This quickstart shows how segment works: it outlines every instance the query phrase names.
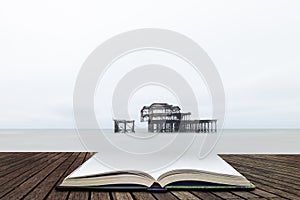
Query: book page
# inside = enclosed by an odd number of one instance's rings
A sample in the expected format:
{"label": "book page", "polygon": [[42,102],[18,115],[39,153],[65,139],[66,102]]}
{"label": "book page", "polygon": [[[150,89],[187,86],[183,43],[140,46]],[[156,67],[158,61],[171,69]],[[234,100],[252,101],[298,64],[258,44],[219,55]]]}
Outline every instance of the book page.
{"label": "book page", "polygon": [[104,165],[98,160],[97,160],[95,155],[94,155],[90,158],[74,171],[66,178],[72,178],[86,176],[99,174],[103,173],[107,173],[112,172],[112,169]]}
{"label": "book page", "polygon": [[243,176],[230,165],[217,155],[212,155],[203,159],[199,159],[195,156],[189,156],[185,155],[180,158],[174,163],[171,165],[154,172],[147,172],[157,180],[158,177],[167,172],[174,170],[183,169],[187,169],[198,170],[223,174],[241,176]]}
{"label": "book page", "polygon": [[[159,176],[165,173],[173,170],[184,169],[189,169],[205,171],[223,174],[243,176],[238,172],[231,166],[223,160],[223,159],[216,155],[212,155],[203,159],[199,159],[195,156],[190,155],[184,155],[171,165],[156,171],[145,171],[157,180]],[[93,175],[118,171],[108,167],[103,164],[97,159],[95,155],[94,155],[82,165],[67,177],[70,178]],[[129,169],[123,169],[120,171],[128,171],[132,170],[143,171],[142,169],[138,169],[133,166]],[[163,159],[162,157],[159,159]],[[159,162],[159,160],[156,161]]]}

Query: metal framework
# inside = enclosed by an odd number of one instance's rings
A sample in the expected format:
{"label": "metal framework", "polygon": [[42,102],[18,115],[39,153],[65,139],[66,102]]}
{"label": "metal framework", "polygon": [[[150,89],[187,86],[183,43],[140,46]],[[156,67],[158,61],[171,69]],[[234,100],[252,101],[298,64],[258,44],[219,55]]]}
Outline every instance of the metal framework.
{"label": "metal framework", "polygon": [[114,132],[117,133],[131,133],[129,132],[133,133],[135,132],[134,128],[135,124],[135,120],[118,120],[114,119]]}
{"label": "metal framework", "polygon": [[166,103],[154,103],[149,106],[144,106],[141,110],[141,122],[148,122],[148,131],[151,132],[203,132],[208,133],[217,131],[217,120],[213,119],[209,120],[190,120],[191,114],[190,112],[184,113],[180,113],[180,107],[171,105]]}

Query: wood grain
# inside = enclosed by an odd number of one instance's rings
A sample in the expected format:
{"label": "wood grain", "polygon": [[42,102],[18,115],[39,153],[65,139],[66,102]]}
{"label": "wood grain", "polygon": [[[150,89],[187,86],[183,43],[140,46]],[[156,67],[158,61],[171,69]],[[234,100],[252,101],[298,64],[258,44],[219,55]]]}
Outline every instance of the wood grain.
{"label": "wood grain", "polygon": [[56,186],[68,175],[91,156],[94,153],[67,152],[63,153],[36,153],[30,152],[26,153],[2,152],[0,156],[0,199],[61,199],[65,200],[70,199],[96,200],[97,199],[109,200],[116,199],[138,200],[171,199],[169,200],[186,199],[201,199],[205,200],[232,199],[271,199],[275,200],[280,199],[300,199],[300,155],[222,155],[220,156],[256,185],[257,189],[250,191],[207,191],[203,190],[159,192],[140,192],[136,191],[132,192],[104,191],[62,191],[56,190]]}

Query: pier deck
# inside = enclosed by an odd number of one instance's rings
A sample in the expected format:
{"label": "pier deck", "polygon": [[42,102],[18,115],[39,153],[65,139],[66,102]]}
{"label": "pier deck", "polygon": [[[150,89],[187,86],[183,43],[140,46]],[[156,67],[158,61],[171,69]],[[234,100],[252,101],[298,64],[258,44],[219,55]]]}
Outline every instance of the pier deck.
{"label": "pier deck", "polygon": [[55,186],[65,177],[91,156],[92,153],[69,152],[55,153],[17,153],[9,152],[5,153],[1,152],[0,157],[0,199],[79,199],[83,200],[104,199],[126,199],[130,200],[143,199],[300,199],[300,155],[225,155],[220,155],[230,164],[257,186],[256,190],[250,191],[175,191],[163,193],[135,192],[104,192],[56,191]]}

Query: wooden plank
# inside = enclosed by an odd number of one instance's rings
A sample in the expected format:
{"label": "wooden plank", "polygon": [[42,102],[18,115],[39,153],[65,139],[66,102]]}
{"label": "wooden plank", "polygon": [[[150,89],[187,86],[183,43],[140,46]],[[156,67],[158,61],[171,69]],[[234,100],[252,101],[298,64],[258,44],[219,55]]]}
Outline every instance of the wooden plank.
{"label": "wooden plank", "polygon": [[[266,168],[274,169],[273,165],[274,166],[279,167],[281,168],[277,168],[281,171],[285,171],[299,169],[299,165],[296,164],[299,162],[296,158],[294,161],[284,162],[281,160],[276,159],[272,159],[272,157],[268,156],[267,155],[264,159],[260,157],[255,157],[248,155],[244,155],[239,157],[238,156],[234,156],[233,159],[237,159],[242,161],[246,163],[246,162],[251,161],[253,162],[253,164],[261,166],[262,165],[264,165],[264,168],[268,167]],[[295,155],[295,157],[300,157],[300,156]],[[227,158],[227,154],[225,157]]]}
{"label": "wooden plank", "polygon": [[9,174],[12,173],[13,173],[17,170],[18,170],[22,169],[25,166],[43,158],[41,155],[41,153],[35,153],[37,154],[32,154],[32,155],[23,159],[12,162],[12,164],[8,164],[1,167],[0,168],[0,186],[2,182],[2,181],[5,176],[8,177],[8,176],[12,177],[14,176]]}
{"label": "wooden plank", "polygon": [[[295,164],[299,161],[300,156],[294,155],[225,155],[224,159],[230,163],[240,172],[256,185],[257,189],[250,191],[233,191],[229,192],[223,191],[215,191],[211,192],[203,191],[174,191],[165,193],[133,192],[101,192],[59,191],[55,190],[55,186],[66,176],[78,167],[84,160],[88,159],[90,155],[86,153],[79,153],[79,157],[66,153],[0,153],[0,160],[3,159],[7,161],[0,169],[10,170],[8,174],[1,171],[4,175],[0,177],[0,199],[19,199],[23,197],[30,199],[41,199],[45,197],[48,199],[145,199],[239,199],[299,199],[300,186],[297,171],[300,171],[300,166]],[[291,172],[296,175],[290,176]]]}
{"label": "wooden plank", "polygon": [[233,191],[230,193],[232,193],[240,197],[247,199],[257,199],[261,198],[260,196],[255,194],[248,191]]}
{"label": "wooden plank", "polygon": [[113,192],[111,193],[114,200],[133,200],[133,198],[129,192]]}
{"label": "wooden plank", "polygon": [[[296,154],[291,155],[285,154],[270,154],[270,157],[271,155],[274,159],[279,160],[291,162],[296,163],[300,162],[300,155],[298,154],[294,155]],[[260,154],[255,154],[258,155],[260,156]]]}
{"label": "wooden plank", "polygon": [[72,192],[71,192],[68,198],[68,199],[73,200],[89,200],[89,192],[74,191]]}
{"label": "wooden plank", "polygon": [[0,169],[6,169],[23,162],[26,160],[30,159],[32,157],[36,157],[41,155],[43,153],[33,152],[29,152],[27,153],[23,156],[15,156],[14,158],[14,155],[10,156],[10,162],[6,162],[6,163],[1,159],[0,165]]}
{"label": "wooden plank", "polygon": [[277,185],[282,187],[283,188],[290,190],[292,189],[297,191],[298,189],[300,192],[300,185],[297,184],[297,182],[294,184],[291,183],[291,181],[289,181],[289,177],[282,177],[284,176],[278,177],[275,172],[275,174],[273,173],[269,173],[262,171],[255,170],[243,167],[240,165],[238,165],[238,166],[241,172],[242,169],[244,175],[246,176],[250,176],[256,179],[260,179],[265,180],[271,183],[273,184],[271,185]]}
{"label": "wooden plank", "polygon": [[[71,173],[76,169],[84,162],[87,155],[87,153],[80,153],[76,160],[75,161],[65,173],[61,176],[56,185],[62,182],[65,177]],[[67,198],[69,195],[69,191],[59,191],[55,189],[55,186],[48,195],[47,199],[55,200],[56,199],[67,199]]]}
{"label": "wooden plank", "polygon": [[299,191],[293,190],[293,188],[286,187],[283,183],[275,184],[272,177],[266,178],[263,176],[263,172],[260,176],[252,176],[255,172],[255,170],[251,170],[251,166],[254,162],[247,161],[252,164],[245,168],[240,168],[240,166],[239,166],[242,162],[239,157],[234,160],[228,161],[227,154],[224,158],[229,163],[239,171],[243,174],[245,174],[247,178],[251,181],[258,187],[263,190],[277,195],[283,198],[297,199],[299,196]]}
{"label": "wooden plank", "polygon": [[0,158],[2,162],[2,160],[11,159],[12,157],[25,155],[31,152],[0,152]]}
{"label": "wooden plank", "polygon": [[215,191],[213,192],[212,193],[219,197],[220,197],[224,199],[232,199],[230,200],[237,199],[244,199],[236,195],[231,193],[232,192],[222,191]]}
{"label": "wooden plank", "polygon": [[[58,159],[63,155],[66,153],[56,153],[48,156],[45,155],[42,159],[37,162],[33,163],[30,165],[25,166],[22,169],[17,171],[19,173],[15,173],[13,174],[15,177],[13,179],[9,178],[6,180],[2,180],[5,184],[1,184],[0,198],[18,186],[29,178],[37,173],[41,170],[46,167],[50,164]],[[26,169],[29,168],[30,170]],[[6,181],[9,180],[8,182]]]}
{"label": "wooden plank", "polygon": [[[27,162],[22,164],[20,168],[12,173],[7,174],[1,177],[0,178],[0,186],[5,184],[6,186],[8,181],[13,181],[14,185],[16,182],[16,180],[20,179],[20,177],[24,177],[24,174],[27,174],[29,177],[29,173],[30,174],[36,170],[40,169],[35,166],[37,166],[45,163],[50,161],[51,157],[47,156],[40,156],[40,158],[34,161],[27,163]],[[58,159],[60,154],[51,154],[52,158]],[[9,182],[8,184],[10,184]]]}
{"label": "wooden plank", "polygon": [[[88,198],[90,193],[87,191],[69,191],[68,194],[68,196],[69,194],[68,199],[74,199],[72,198],[76,199],[81,196],[81,197],[85,199],[87,196]],[[81,156],[84,156],[83,161],[83,163],[89,158],[91,154],[87,153],[86,153]],[[76,194],[73,194],[74,193]],[[82,194],[79,194],[80,193]]]}
{"label": "wooden plank", "polygon": [[299,188],[299,184],[298,181],[295,181],[295,185],[289,183],[291,183],[290,178],[289,176],[281,177],[283,178],[277,180],[274,178],[273,177],[277,175],[274,175],[270,174],[269,177],[267,177],[263,174],[267,174],[265,173],[257,174],[256,171],[258,170],[249,169],[249,167],[244,168],[240,168],[239,164],[236,164],[232,163],[235,167],[249,178],[249,180],[256,181],[260,181],[262,184],[271,186],[273,188],[282,190],[288,193],[293,193],[297,195],[299,195],[299,190],[294,187]]}
{"label": "wooden plank", "polygon": [[21,152],[23,153],[14,153],[17,155],[14,155],[8,156],[2,159],[1,158],[0,167],[5,166],[11,164],[12,164],[17,161],[29,157],[33,155],[33,153],[27,153]]}
{"label": "wooden plank", "polygon": [[[9,167],[0,167],[0,185],[2,185],[5,178],[6,181],[8,177],[14,177],[12,176],[16,173],[13,172],[18,172],[23,167],[27,165],[23,163],[20,164],[19,162],[19,165],[11,165],[10,169]],[[40,158],[41,160],[41,157],[37,157],[39,158],[36,158],[36,160],[32,159],[35,161],[39,160]],[[27,163],[26,161],[25,163]]]}
{"label": "wooden plank", "polygon": [[272,200],[281,200],[286,199],[288,198],[277,197],[273,197],[271,198],[267,198],[265,199]]}
{"label": "wooden plank", "polygon": [[[12,156],[16,154],[16,152],[0,152],[0,159],[1,161],[7,159],[5,158],[10,158]],[[22,152],[17,152],[20,153]]]}
{"label": "wooden plank", "polygon": [[155,198],[161,200],[166,200],[164,199],[171,200],[178,200],[178,198],[170,192],[154,192],[152,193]]}
{"label": "wooden plank", "polygon": [[270,193],[277,194],[275,195],[279,196],[284,199],[284,198],[293,199],[298,199],[299,195],[297,195],[290,193],[293,191],[288,192],[284,191],[272,186],[272,184],[264,182],[264,181],[259,180],[255,179],[250,179],[250,178],[248,179],[256,185],[256,187],[257,187],[261,189]]}
{"label": "wooden plank", "polygon": [[[251,170],[251,173],[256,174],[261,174],[265,176],[271,176],[271,177],[276,179],[276,178],[280,180],[284,179],[289,181],[290,179],[295,181],[291,181],[291,183],[295,183],[296,185],[300,186],[299,183],[295,182],[297,183],[293,182],[299,180],[299,178],[293,177],[291,173],[292,172],[286,173],[282,172],[279,166],[273,165],[273,168],[277,168],[275,169],[269,169],[264,168],[264,165],[253,165],[245,164],[246,161],[241,161],[240,159],[236,159],[234,160],[227,160],[228,162],[234,165],[241,170],[247,171]],[[247,161],[248,164],[251,161]],[[300,168],[297,170],[296,171],[300,170]],[[285,178],[289,177],[288,178],[288,179]]]}
{"label": "wooden plank", "polygon": [[[255,164],[257,165],[251,165],[251,169],[250,169],[252,173],[254,172],[262,174],[271,176],[276,179],[279,180],[287,180],[285,181],[300,186],[300,183],[298,183],[299,178],[293,177],[290,172],[283,172],[280,168],[275,165],[270,169],[269,167],[268,169],[264,168],[264,165],[259,165]],[[236,161],[232,160],[228,161],[228,163],[232,163],[241,170],[246,170],[250,168],[249,165],[244,163],[246,162],[236,159]],[[288,179],[285,178],[289,177],[288,178]]]}
{"label": "wooden plank", "polygon": [[[280,186],[280,189],[290,190],[292,189],[296,191],[300,190],[300,186],[295,183],[296,184],[292,184],[288,182],[286,182],[289,178],[289,176],[281,177],[278,178],[276,175],[276,172],[274,175],[273,173],[269,174],[266,172],[262,172],[258,170],[253,170],[251,166],[251,168],[244,166],[239,163],[232,163],[235,167],[239,169],[239,171],[243,171],[243,174],[247,176],[245,177],[253,177],[254,181],[255,180],[257,179],[264,180],[270,183],[270,185],[279,186]],[[277,177],[277,179],[275,178]],[[299,170],[300,172],[300,169]]]}
{"label": "wooden plank", "polygon": [[26,200],[37,199],[44,199],[47,195],[56,185],[58,181],[65,172],[75,160],[78,157],[79,153],[73,153],[70,157],[66,159],[63,163],[50,174],[25,197],[22,197]]}
{"label": "wooden plank", "polygon": [[132,192],[132,194],[134,198],[134,199],[139,200],[155,200],[155,197],[149,192]]}
{"label": "wooden plank", "polygon": [[236,157],[238,156],[233,157],[232,156],[230,160],[230,157],[226,155],[224,157],[226,161],[231,162],[243,164],[251,163],[252,164],[248,166],[253,166],[260,167],[267,170],[274,171],[280,173],[284,173],[292,177],[300,178],[300,175],[296,173],[290,173],[296,171],[300,170],[299,169],[299,165],[298,167],[292,167],[281,165],[277,163],[275,163],[271,160],[267,160],[267,159],[264,160],[252,159],[244,157],[244,155],[242,156]]}
{"label": "wooden plank", "polygon": [[277,165],[283,166],[294,167],[299,168],[299,166],[300,165],[296,164],[300,162],[300,155],[294,155],[293,157],[289,157],[285,155],[278,156],[270,155],[266,155],[256,154],[254,155],[244,155],[243,158],[254,159],[258,162],[264,162],[266,159]]}
{"label": "wooden plank", "polygon": [[178,198],[178,199],[189,200],[197,200],[200,198],[195,195],[187,191],[172,191],[172,194]]}
{"label": "wooden plank", "polygon": [[9,200],[14,199],[14,200],[23,198],[24,196],[34,188],[47,176],[61,164],[69,157],[70,157],[70,153],[66,153],[58,158],[56,161],[52,162],[48,166],[37,173],[23,182],[21,185],[15,188],[2,198],[5,200],[5,199]]}
{"label": "wooden plank", "polygon": [[[285,197],[289,198],[294,199],[300,196],[299,191],[296,191],[290,188],[286,188],[283,184],[278,185],[266,180],[260,179],[258,179],[249,174],[247,174],[247,176],[251,182],[252,181],[257,187],[259,187],[264,190],[272,192],[272,193],[280,195],[281,197]],[[243,173],[245,173],[244,171]]]}
{"label": "wooden plank", "polygon": [[281,198],[281,197],[275,194],[259,189],[261,188],[257,188],[254,190],[250,192],[254,194],[255,194],[261,197],[264,197],[269,199],[270,198]]}
{"label": "wooden plank", "polygon": [[110,200],[110,197],[109,192],[91,192],[91,200]]}
{"label": "wooden plank", "polygon": [[215,195],[208,191],[191,191],[192,193],[201,199],[206,200],[218,200],[222,199],[222,198]]}

